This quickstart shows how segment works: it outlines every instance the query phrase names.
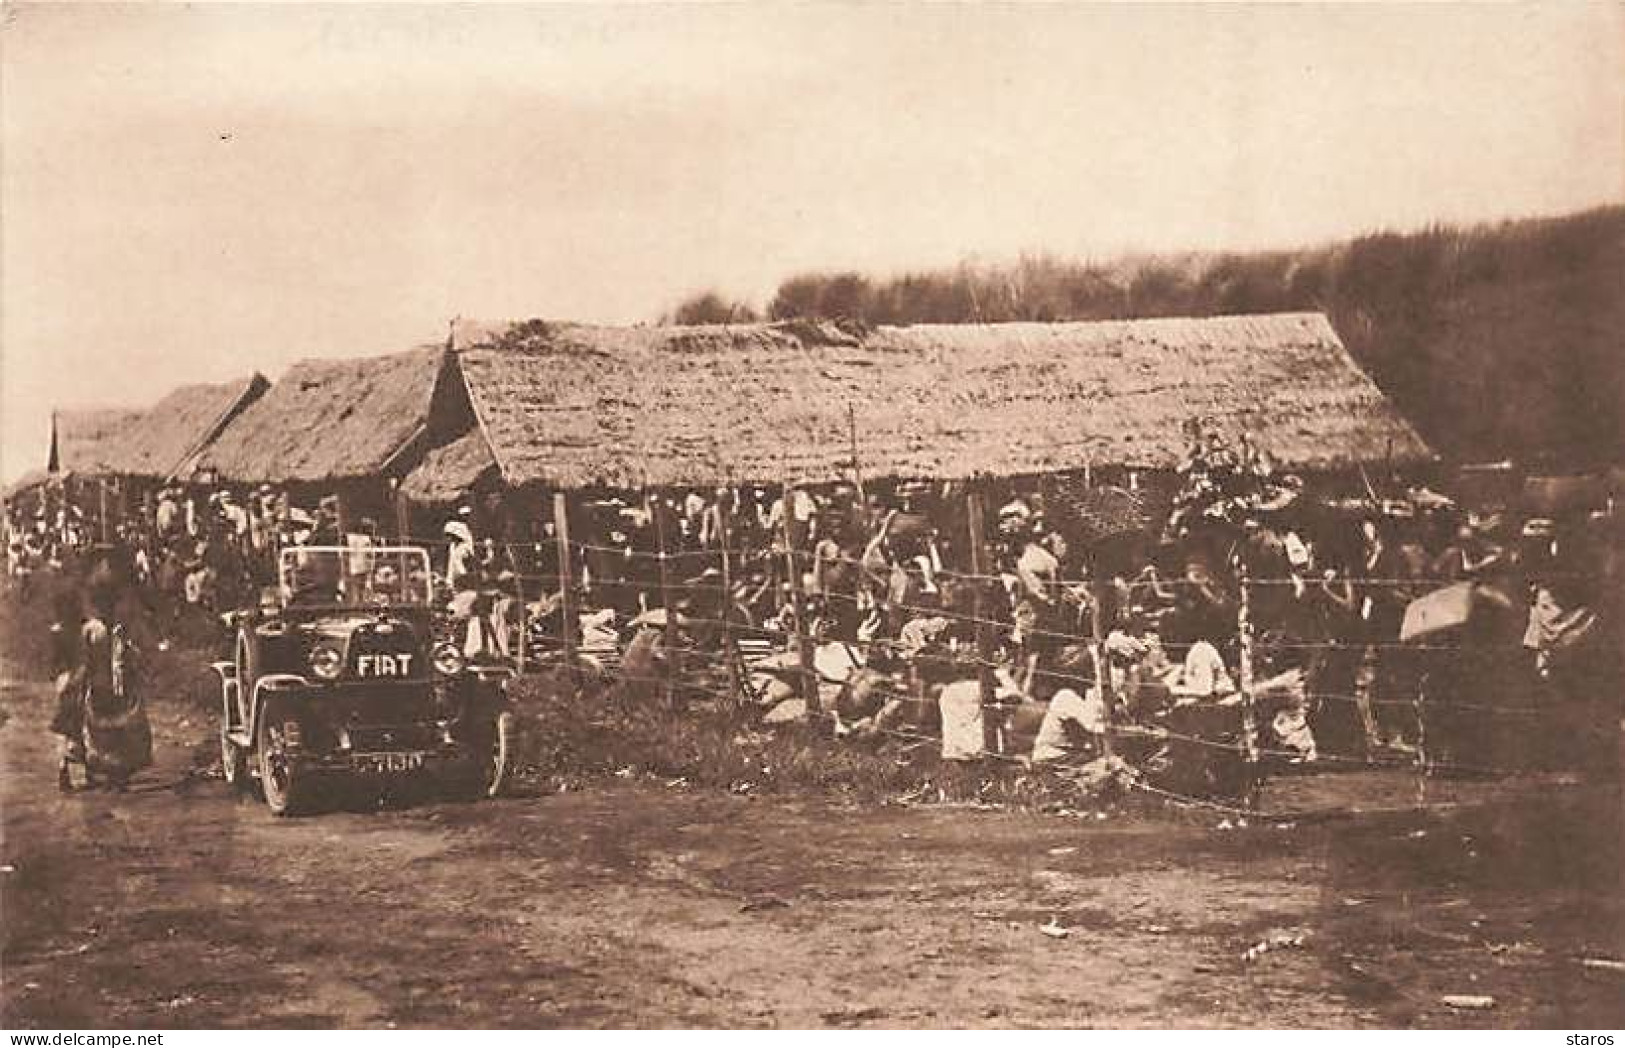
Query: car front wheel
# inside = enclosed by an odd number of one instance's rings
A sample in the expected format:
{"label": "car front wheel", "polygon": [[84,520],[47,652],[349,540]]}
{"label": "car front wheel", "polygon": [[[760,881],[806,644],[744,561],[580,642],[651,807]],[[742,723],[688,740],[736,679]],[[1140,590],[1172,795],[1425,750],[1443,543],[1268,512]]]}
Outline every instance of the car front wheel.
{"label": "car front wheel", "polygon": [[267,702],[257,729],[255,750],[259,765],[259,776],[265,802],[273,815],[286,816],[301,814],[309,809],[313,785],[308,774],[300,770],[291,753],[290,736],[299,730],[299,721],[287,702],[272,698]]}
{"label": "car front wheel", "polygon": [[248,724],[251,715],[254,683],[258,676],[257,648],[251,633],[245,629],[238,633],[234,650],[235,677],[237,682],[237,723]]}

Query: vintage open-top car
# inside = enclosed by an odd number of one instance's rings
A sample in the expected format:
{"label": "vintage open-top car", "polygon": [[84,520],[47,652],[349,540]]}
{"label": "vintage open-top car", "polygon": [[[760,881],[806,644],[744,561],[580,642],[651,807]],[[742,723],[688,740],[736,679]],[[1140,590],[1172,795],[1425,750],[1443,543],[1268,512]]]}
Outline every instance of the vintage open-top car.
{"label": "vintage open-top car", "polygon": [[220,736],[224,777],[234,787],[256,778],[268,806],[277,816],[308,811],[329,799],[328,788],[342,780],[435,776],[465,796],[496,795],[505,783],[510,768],[513,725],[505,688],[512,671],[502,666],[469,666],[454,643],[435,643],[434,587],[426,551],[418,547],[293,547],[280,551],[277,588],[264,594],[259,607],[237,613],[233,659],[213,664],[223,686]]}

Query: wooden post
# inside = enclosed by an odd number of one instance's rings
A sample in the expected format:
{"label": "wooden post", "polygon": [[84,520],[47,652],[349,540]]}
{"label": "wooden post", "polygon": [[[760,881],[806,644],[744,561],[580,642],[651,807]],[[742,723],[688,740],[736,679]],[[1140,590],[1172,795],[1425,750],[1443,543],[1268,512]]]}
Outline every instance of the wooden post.
{"label": "wooden post", "polygon": [[789,586],[789,602],[795,634],[802,693],[809,715],[820,710],[817,676],[813,664],[813,644],[806,630],[801,574],[797,568],[791,523],[793,514],[792,489],[787,478],[782,484],[782,508],[781,521],[785,550],[786,567]]}
{"label": "wooden post", "polygon": [[1427,753],[1426,713],[1425,709],[1426,693],[1430,681],[1425,671],[1418,682],[1415,690],[1414,709],[1417,726],[1417,747],[1416,762],[1417,772],[1416,795],[1416,807],[1421,808],[1427,804],[1428,781],[1431,771]]}
{"label": "wooden post", "polygon": [[1246,567],[1243,563],[1239,571],[1240,591],[1237,620],[1239,639],[1239,685],[1242,703],[1242,745],[1245,764],[1244,793],[1245,805],[1250,808],[1255,805],[1259,786],[1258,779],[1259,745],[1254,701],[1253,626],[1251,619],[1250,585]]}
{"label": "wooden post", "polygon": [[719,605],[722,654],[725,662],[730,700],[737,703],[740,697],[739,657],[731,629],[731,616],[733,591],[730,547],[731,535],[731,502],[735,497],[735,490],[730,485],[725,495],[718,498],[718,543],[721,551],[720,568],[721,599]]}
{"label": "wooden post", "polygon": [[1092,571],[1090,615],[1096,682],[1102,704],[1103,720],[1102,755],[1110,758],[1115,754],[1112,728],[1115,697],[1111,677],[1111,672],[1104,630],[1103,603],[1107,591],[1105,583],[1098,577],[1102,574],[1098,566]]}
{"label": "wooden post", "polygon": [[98,478],[100,528],[101,542],[104,546],[109,542],[108,527],[107,494],[106,478]]}
{"label": "wooden post", "polygon": [[411,503],[410,497],[401,492],[397,486],[393,500],[395,531],[397,541],[404,544],[411,541],[411,527],[410,523]]}
{"label": "wooden post", "polygon": [[663,699],[668,708],[673,707],[677,653],[676,646],[676,609],[671,598],[668,558],[664,520],[665,508],[658,497],[652,497],[645,486],[644,496],[645,506],[652,514],[658,549],[657,555],[658,577],[664,620],[662,638],[664,670],[663,675]]}
{"label": "wooden post", "polygon": [[574,613],[573,578],[566,497],[563,492],[555,492],[553,496],[553,510],[558,556],[558,581],[560,588],[561,641],[567,678],[574,682],[576,667],[576,650],[575,631],[577,623]]}
{"label": "wooden post", "polygon": [[971,591],[973,596],[972,607],[978,675],[983,706],[991,705],[994,697],[994,682],[990,664],[992,647],[986,621],[986,610],[983,590],[989,573],[985,546],[983,497],[978,483],[973,480],[967,488],[967,511],[970,567],[973,580]]}
{"label": "wooden post", "polygon": [[509,546],[509,563],[514,567],[514,587],[518,610],[516,649],[516,669],[519,674],[525,673],[527,666],[528,626],[528,611],[525,599],[523,566],[515,556]]}

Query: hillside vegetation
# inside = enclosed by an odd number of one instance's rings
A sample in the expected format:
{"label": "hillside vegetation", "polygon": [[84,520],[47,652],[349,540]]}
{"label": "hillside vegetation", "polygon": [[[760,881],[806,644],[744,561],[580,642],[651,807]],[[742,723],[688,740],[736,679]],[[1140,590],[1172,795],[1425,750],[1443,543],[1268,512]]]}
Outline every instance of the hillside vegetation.
{"label": "hillside vegetation", "polygon": [[[1557,218],[1529,219],[1464,229],[1440,227],[1409,233],[1377,233],[1326,247],[1241,254],[1135,257],[1102,264],[1033,256],[1005,265],[964,265],[879,279],[852,272],[802,274],[783,281],[763,313],[771,319],[838,316],[873,324],[1083,320],[1310,310],[1327,313],[1351,352],[1434,447],[1453,460],[1514,457],[1539,466],[1582,467],[1625,460],[1625,207],[1614,206]],[[672,317],[687,324],[754,319],[750,306],[708,291],[681,303]]]}

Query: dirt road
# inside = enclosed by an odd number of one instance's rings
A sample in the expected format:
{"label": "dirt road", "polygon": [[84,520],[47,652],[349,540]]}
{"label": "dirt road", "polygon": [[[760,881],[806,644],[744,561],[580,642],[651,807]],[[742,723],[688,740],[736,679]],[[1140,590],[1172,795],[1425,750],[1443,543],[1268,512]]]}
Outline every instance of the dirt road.
{"label": "dirt road", "polygon": [[[274,820],[255,802],[230,798],[221,782],[186,775],[212,726],[170,710],[159,713],[159,764],[130,795],[56,793],[40,686],[8,684],[0,694],[4,816],[1,1024],[9,1027],[756,1026],[1625,1026],[1625,975],[1579,965],[1578,956],[1623,957],[1618,793],[1577,787],[1484,805],[1485,785],[1458,811],[1219,831],[1216,817],[1148,812],[1079,819],[954,808],[858,809],[693,792],[659,783],[611,783],[581,792]],[[1451,1011],[1441,994],[1493,995],[1491,1011]],[[1038,930],[1052,918],[1069,933],[1054,939]]]}

